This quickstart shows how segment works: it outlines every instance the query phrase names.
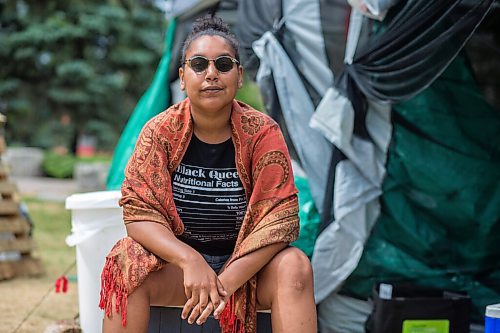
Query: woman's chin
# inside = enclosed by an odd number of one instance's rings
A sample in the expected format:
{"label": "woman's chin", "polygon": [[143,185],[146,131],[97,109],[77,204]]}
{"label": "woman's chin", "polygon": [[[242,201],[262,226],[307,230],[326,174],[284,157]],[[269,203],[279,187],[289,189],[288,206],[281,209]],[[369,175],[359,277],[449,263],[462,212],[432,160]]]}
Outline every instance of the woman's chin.
{"label": "woman's chin", "polygon": [[221,100],[220,98],[204,98],[200,101],[199,108],[208,111],[217,111],[223,109],[232,103],[232,99],[228,101],[224,99],[225,100]]}

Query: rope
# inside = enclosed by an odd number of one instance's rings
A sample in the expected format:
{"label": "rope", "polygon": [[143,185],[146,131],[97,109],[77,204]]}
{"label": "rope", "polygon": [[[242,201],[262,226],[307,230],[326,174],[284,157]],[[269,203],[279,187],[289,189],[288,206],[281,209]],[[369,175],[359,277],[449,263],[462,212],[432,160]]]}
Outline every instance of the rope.
{"label": "rope", "polygon": [[[53,283],[52,285],[46,292],[38,302],[28,313],[14,330],[12,333],[16,333],[38,308],[53,290],[54,290],[55,286]],[[76,258],[65,270],[60,276],[65,276],[74,267],[76,263]]]}

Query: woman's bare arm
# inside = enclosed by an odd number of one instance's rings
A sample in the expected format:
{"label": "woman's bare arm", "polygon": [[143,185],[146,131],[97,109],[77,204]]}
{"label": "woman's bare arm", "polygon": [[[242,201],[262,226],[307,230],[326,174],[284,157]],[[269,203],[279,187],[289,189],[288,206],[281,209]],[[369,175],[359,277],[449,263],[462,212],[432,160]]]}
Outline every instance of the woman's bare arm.
{"label": "woman's bare arm", "polygon": [[157,223],[128,223],[126,227],[128,235],[142,245],[148,250],[164,260],[177,266],[182,269],[185,265],[196,257],[200,256],[198,252],[188,245],[177,239],[177,237],[169,230],[163,226]]}

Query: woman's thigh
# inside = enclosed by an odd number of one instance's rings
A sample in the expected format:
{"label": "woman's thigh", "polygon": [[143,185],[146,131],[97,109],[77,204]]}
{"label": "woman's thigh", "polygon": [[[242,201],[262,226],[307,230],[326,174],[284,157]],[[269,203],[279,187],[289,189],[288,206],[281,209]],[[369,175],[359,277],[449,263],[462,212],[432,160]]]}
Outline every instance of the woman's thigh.
{"label": "woman's thigh", "polygon": [[178,267],[172,264],[168,264],[163,268],[156,272],[151,273],[144,282],[150,296],[150,301],[151,305],[160,306],[183,306],[187,301],[184,290],[183,275],[183,271]]}

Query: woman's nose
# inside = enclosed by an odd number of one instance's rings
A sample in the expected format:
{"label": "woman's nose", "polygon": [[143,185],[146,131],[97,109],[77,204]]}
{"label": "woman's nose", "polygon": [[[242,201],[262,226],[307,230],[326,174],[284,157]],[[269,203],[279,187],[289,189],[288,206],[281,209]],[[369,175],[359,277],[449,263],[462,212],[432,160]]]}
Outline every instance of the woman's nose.
{"label": "woman's nose", "polygon": [[207,66],[206,73],[206,78],[209,79],[213,79],[218,77],[218,71],[215,66],[215,62],[213,61],[209,61],[208,68]]}

